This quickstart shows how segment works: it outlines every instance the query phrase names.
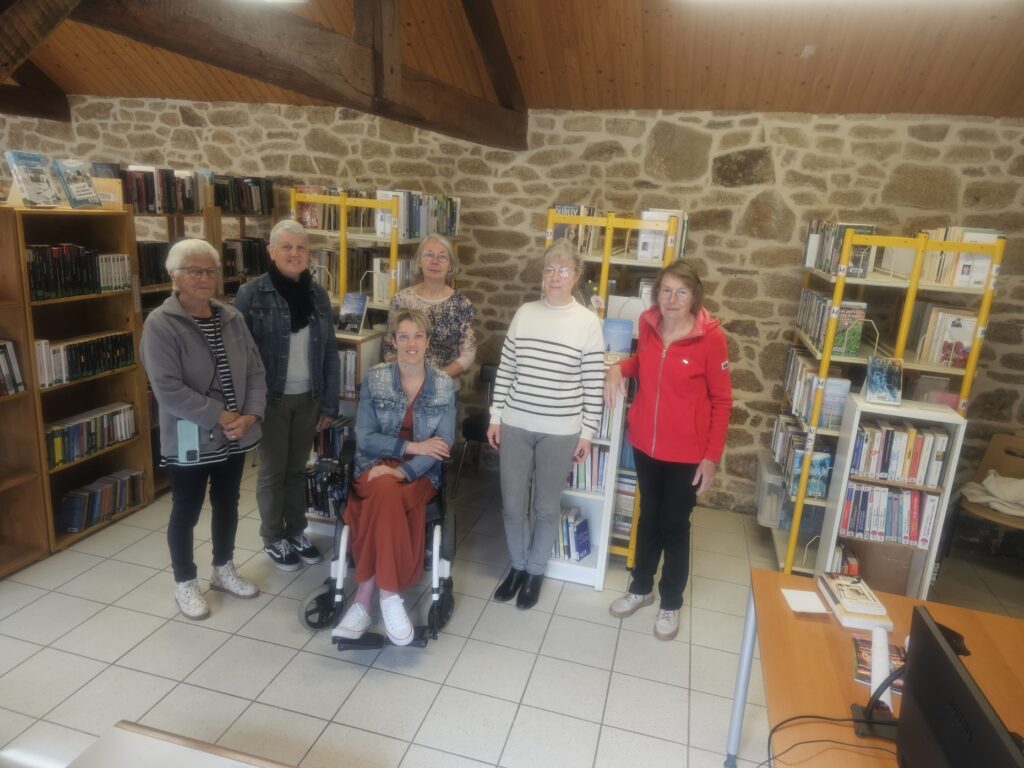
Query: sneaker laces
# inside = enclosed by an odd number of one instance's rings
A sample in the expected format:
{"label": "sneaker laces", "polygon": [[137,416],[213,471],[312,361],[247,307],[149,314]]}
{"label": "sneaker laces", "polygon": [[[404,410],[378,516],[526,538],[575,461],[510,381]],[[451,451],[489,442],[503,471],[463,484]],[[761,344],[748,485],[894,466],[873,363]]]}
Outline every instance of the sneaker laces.
{"label": "sneaker laces", "polygon": [[659,609],[657,620],[660,621],[673,621],[677,612],[673,610]]}
{"label": "sneaker laces", "polygon": [[293,547],[301,551],[311,548],[312,545],[308,537],[305,533],[301,533],[291,539],[294,543]]}
{"label": "sneaker laces", "polygon": [[280,556],[285,557],[287,556],[290,550],[290,546],[287,540],[283,539],[268,545],[268,547],[277,552]]}

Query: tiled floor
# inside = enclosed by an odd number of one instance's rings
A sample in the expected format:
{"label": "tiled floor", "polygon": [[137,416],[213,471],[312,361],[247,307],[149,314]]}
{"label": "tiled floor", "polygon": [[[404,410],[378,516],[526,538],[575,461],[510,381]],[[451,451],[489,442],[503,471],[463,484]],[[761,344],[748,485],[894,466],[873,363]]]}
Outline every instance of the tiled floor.
{"label": "tiled floor", "polygon": [[[612,560],[604,592],[549,579],[536,609],[526,612],[487,600],[507,566],[494,473],[485,469],[465,475],[458,499],[460,544],[455,569],[457,611],[440,640],[423,650],[390,648],[380,652],[337,654],[326,633],[307,632],[296,619],[302,597],[324,580],[326,564],[290,574],[279,573],[260,553],[252,469],[244,477],[236,564],[264,590],[258,599],[243,601],[208,592],[212,615],[204,622],[190,622],[177,613],[163,528],[170,508],[165,500],[0,583],[0,766],[64,766],[117,720],[128,719],[298,765],[390,767],[555,766],[598,768],[626,765],[711,767],[721,766],[751,565],[772,567],[770,541],[751,518],[701,508],[694,512],[692,572],[679,638],[667,644],[652,637],[654,606],[620,622],[609,615],[606,606],[625,588],[628,576],[620,560]],[[948,561],[936,592],[948,601],[1024,616],[1021,572],[1008,576],[979,558]],[[739,763],[747,768],[765,758],[767,723],[759,662],[755,662]],[[196,550],[202,576],[209,561],[208,516],[197,527]],[[406,594],[407,604],[421,611],[427,598],[423,585]]]}

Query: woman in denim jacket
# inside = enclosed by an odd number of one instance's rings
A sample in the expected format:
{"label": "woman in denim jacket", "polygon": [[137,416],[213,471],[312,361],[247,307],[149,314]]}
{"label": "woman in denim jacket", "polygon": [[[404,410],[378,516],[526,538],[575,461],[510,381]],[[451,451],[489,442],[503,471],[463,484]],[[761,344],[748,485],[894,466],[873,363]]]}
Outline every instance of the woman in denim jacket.
{"label": "woman in denim jacket", "polygon": [[344,616],[336,634],[353,639],[361,637],[370,626],[371,601],[376,587],[380,588],[381,613],[388,636],[395,645],[407,645],[414,636],[400,593],[417,582],[423,571],[426,505],[441,484],[441,462],[448,457],[454,437],[455,413],[455,389],[451,378],[424,362],[431,325],[425,315],[416,310],[400,310],[393,314],[391,329],[397,352],[395,361],[371,367],[362,381],[356,424],[355,478],[343,517],[351,528],[350,545],[356,565],[357,590],[352,604]]}
{"label": "woman in denim jacket", "polygon": [[268,250],[272,261],[268,272],[240,287],[233,306],[241,312],[258,347],[266,371],[267,403],[263,426],[264,440],[257,488],[264,552],[280,570],[297,571],[301,560],[308,564],[319,562],[321,555],[305,534],[305,467],[315,432],[328,426],[337,415],[340,379],[330,300],[325,290],[310,278],[307,234],[299,223],[287,219],[273,226]]}

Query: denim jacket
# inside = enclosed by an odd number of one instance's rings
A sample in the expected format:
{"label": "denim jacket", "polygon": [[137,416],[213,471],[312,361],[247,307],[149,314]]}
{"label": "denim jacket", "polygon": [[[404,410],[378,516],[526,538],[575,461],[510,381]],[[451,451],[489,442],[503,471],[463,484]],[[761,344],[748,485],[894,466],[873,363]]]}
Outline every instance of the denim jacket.
{"label": "denim jacket", "polygon": [[[241,285],[233,305],[241,312],[259,350],[266,371],[267,401],[279,401],[283,395],[287,373],[291,330],[288,303],[276,290],[267,272],[257,278]],[[311,286],[315,314],[310,323],[310,347],[309,354],[312,395],[319,403],[320,414],[333,417],[337,414],[340,385],[339,363],[330,300],[325,290],[314,282]]]}
{"label": "denim jacket", "polygon": [[[408,442],[398,437],[408,405],[408,399],[400,384],[398,363],[382,363],[371,368],[365,376],[361,385],[356,424],[356,440],[355,477],[385,458],[404,458]],[[450,448],[453,444],[456,412],[454,382],[447,375],[428,365],[424,384],[413,406],[413,439],[417,442],[436,436],[441,437]],[[410,457],[397,467],[410,482],[425,474],[436,489],[441,481],[441,462],[428,456],[417,455]]]}

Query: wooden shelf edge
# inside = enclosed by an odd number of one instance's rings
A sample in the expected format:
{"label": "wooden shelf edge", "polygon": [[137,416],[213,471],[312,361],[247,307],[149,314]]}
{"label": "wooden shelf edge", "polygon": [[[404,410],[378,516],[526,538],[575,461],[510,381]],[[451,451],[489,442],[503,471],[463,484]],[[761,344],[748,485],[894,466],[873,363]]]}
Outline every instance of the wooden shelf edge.
{"label": "wooden shelf edge", "polygon": [[28,396],[32,391],[26,388],[18,392],[11,394],[4,395],[0,395],[0,403],[17,400]]}
{"label": "wooden shelf edge", "polygon": [[47,306],[73,302],[129,296],[132,294],[132,290],[123,290],[119,291],[110,291],[98,293],[79,295],[50,299],[30,301],[30,305],[34,307],[41,306]]}
{"label": "wooden shelf edge", "polygon": [[853,535],[838,533],[836,539],[866,544],[874,546],[876,545],[904,550],[927,552],[931,546],[927,547],[921,547],[916,544],[904,544],[901,542],[894,541],[874,540]]}
{"label": "wooden shelf edge", "polygon": [[4,470],[0,467],[0,492],[8,490],[35,479],[39,474],[29,470]]}
{"label": "wooden shelf edge", "polygon": [[918,485],[910,483],[850,474],[848,480],[850,482],[856,482],[874,485],[880,485],[914,491],[918,491],[935,495],[940,495],[944,492],[942,488]]}
{"label": "wooden shelf edge", "polygon": [[30,548],[19,542],[17,545],[0,542],[0,580],[46,557],[50,554],[46,547]]}
{"label": "wooden shelf edge", "polygon": [[106,371],[76,380],[53,386],[40,388],[40,394],[43,394],[68,388],[73,386],[92,381],[137,370],[138,366],[135,362],[130,365]]}

